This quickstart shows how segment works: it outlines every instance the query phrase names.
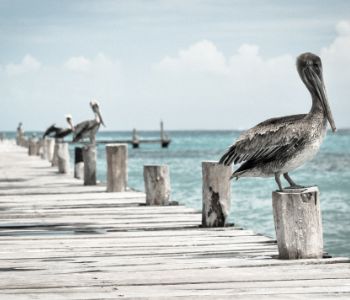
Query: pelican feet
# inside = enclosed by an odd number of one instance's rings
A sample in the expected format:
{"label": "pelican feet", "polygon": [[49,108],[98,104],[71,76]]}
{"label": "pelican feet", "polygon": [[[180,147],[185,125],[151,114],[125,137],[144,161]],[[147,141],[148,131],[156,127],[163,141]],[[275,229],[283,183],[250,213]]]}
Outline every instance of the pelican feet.
{"label": "pelican feet", "polygon": [[280,191],[282,192],[286,192],[286,193],[290,192],[299,193],[297,192],[302,192],[306,190],[307,190],[308,187],[303,186],[299,185],[292,185],[294,186],[285,187]]}
{"label": "pelican feet", "polygon": [[306,189],[307,187],[299,185],[292,185],[288,187],[283,188],[286,189]]}
{"label": "pelican feet", "polygon": [[292,192],[290,191],[297,192],[302,192],[306,190],[307,188],[307,187],[296,184],[291,178],[288,174],[289,173],[284,173],[283,175],[284,177],[290,185],[291,186],[283,188],[281,183],[280,176],[282,174],[278,173],[275,173],[275,180],[279,188],[279,191],[282,192]]}

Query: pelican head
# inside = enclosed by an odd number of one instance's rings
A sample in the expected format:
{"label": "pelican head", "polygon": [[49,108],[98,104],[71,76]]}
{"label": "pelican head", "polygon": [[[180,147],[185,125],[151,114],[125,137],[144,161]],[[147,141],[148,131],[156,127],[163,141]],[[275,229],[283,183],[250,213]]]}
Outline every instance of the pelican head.
{"label": "pelican head", "polygon": [[308,52],[300,55],[297,59],[297,69],[300,76],[302,80],[310,92],[313,97],[314,102],[316,98],[320,103],[324,113],[334,133],[336,131],[336,127],[328,101],[323,78],[322,67],[322,63],[320,57],[314,54]]}
{"label": "pelican head", "polygon": [[74,127],[72,117],[70,114],[66,114],[68,115],[65,115],[66,120],[72,130],[73,131],[74,131]]}
{"label": "pelican head", "polygon": [[97,118],[97,121],[103,125],[105,128],[105,125],[102,118],[100,111],[99,104],[97,101],[93,100],[91,101],[90,102],[90,106],[95,114],[96,114]]}

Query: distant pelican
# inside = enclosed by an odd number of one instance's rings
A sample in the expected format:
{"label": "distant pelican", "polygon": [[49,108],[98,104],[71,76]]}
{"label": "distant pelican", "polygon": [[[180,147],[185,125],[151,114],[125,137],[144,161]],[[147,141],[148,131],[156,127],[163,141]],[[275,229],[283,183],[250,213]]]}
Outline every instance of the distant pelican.
{"label": "distant pelican", "polygon": [[89,138],[90,139],[90,143],[95,144],[95,140],[97,131],[98,131],[101,123],[104,127],[105,126],[100,111],[99,105],[97,101],[91,101],[90,103],[90,107],[91,107],[95,115],[95,119],[91,120],[84,121],[76,125],[73,138],[73,142],[77,142],[85,138]]}
{"label": "distant pelican", "polygon": [[313,158],[318,151],[321,144],[326,133],[327,119],[334,133],[336,128],[330,108],[327,97],[323,79],[321,58],[311,53],[304,53],[299,56],[296,63],[298,72],[303,82],[311,94],[312,100],[312,106],[309,113],[269,119],[248,130],[241,135],[236,142],[232,145],[221,158],[219,163],[227,165],[242,163],[238,169],[233,172],[231,178],[250,177],[267,177],[274,176],[280,190],[283,190],[279,175],[283,174],[284,178],[289,182],[291,188],[304,188],[295,183],[290,177],[288,173]]}
{"label": "distant pelican", "polygon": [[43,133],[43,138],[45,138],[47,136],[55,138],[63,138],[68,135],[71,134],[74,130],[74,128],[71,115],[66,115],[66,120],[69,125],[69,128],[64,128],[56,127],[55,124],[54,124],[47,128],[44,134]]}

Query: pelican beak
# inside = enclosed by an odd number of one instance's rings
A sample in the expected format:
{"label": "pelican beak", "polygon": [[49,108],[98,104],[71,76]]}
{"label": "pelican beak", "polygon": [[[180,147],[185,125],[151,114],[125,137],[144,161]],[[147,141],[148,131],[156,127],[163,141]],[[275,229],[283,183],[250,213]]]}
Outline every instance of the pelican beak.
{"label": "pelican beak", "polygon": [[70,127],[72,130],[73,132],[75,129],[71,118],[67,118],[67,121],[70,126]]}
{"label": "pelican beak", "polygon": [[103,120],[99,109],[98,109],[97,113],[101,124],[105,127],[106,127]]}
{"label": "pelican beak", "polygon": [[309,76],[307,76],[313,84],[312,84],[319,99],[320,100],[324,110],[325,114],[333,132],[337,131],[336,130],[336,127],[330,107],[328,101],[328,99],[323,81],[322,74],[321,72],[321,76],[317,75],[317,74],[313,68],[313,66],[308,66],[306,70]]}

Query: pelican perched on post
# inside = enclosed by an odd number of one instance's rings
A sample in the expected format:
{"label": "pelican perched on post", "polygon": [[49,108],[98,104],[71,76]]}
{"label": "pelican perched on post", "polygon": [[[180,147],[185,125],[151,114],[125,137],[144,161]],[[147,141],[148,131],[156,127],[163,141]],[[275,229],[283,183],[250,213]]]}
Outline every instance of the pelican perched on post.
{"label": "pelican perched on post", "polygon": [[97,101],[90,101],[90,106],[93,111],[95,115],[95,119],[91,120],[84,121],[76,125],[73,137],[73,142],[77,142],[83,139],[88,137],[90,139],[90,143],[95,144],[95,140],[97,131],[98,131],[101,123],[104,127],[105,126],[100,111],[99,105]]}
{"label": "pelican perched on post", "polygon": [[72,116],[69,114],[65,116],[66,118],[67,123],[69,124],[69,128],[64,128],[58,127],[54,124],[47,128],[43,135],[43,139],[44,138],[47,136],[55,138],[63,138],[68,135],[72,133],[74,131],[74,127],[72,119]]}
{"label": "pelican perched on post", "polygon": [[288,173],[313,158],[318,151],[325,135],[328,121],[334,133],[336,128],[327,97],[323,77],[321,60],[318,56],[311,53],[303,53],[297,59],[296,65],[299,74],[303,82],[311,94],[312,100],[312,106],[309,114],[301,114],[269,119],[244,132],[220,159],[219,163],[227,165],[242,163],[233,173],[231,178],[250,177],[270,177],[274,176],[280,190],[283,190],[280,179],[281,173],[290,185],[290,188],[302,188],[291,179]]}

